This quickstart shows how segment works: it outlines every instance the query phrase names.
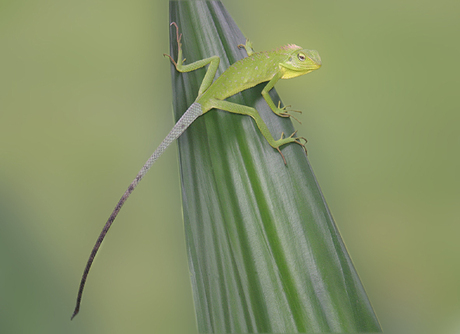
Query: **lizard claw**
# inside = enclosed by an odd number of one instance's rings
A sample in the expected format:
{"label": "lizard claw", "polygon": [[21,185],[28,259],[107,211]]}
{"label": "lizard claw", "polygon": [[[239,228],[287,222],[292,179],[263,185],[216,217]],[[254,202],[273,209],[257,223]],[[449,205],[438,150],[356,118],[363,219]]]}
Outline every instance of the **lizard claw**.
{"label": "lizard claw", "polygon": [[[176,40],[178,45],[179,53],[180,55],[181,45],[182,47],[180,40],[181,42],[182,33],[179,33],[179,29],[177,24],[175,22],[171,22],[170,26],[172,26],[174,25],[176,29]],[[176,68],[177,70],[178,65],[176,61],[173,58],[173,57],[168,54],[163,54],[163,56],[168,56]],[[181,63],[180,59],[178,59],[179,64],[182,64],[186,59],[184,58]]]}
{"label": "lizard claw", "polygon": [[[293,109],[288,110],[294,112],[296,112],[302,114],[302,111],[297,110]],[[285,106],[285,108],[291,108],[291,105],[287,105],[289,106]]]}
{"label": "lizard claw", "polygon": [[170,58],[171,62],[177,67],[177,64],[172,57],[168,54],[163,54],[163,56],[165,56],[166,58],[166,56]]}
{"label": "lizard claw", "polygon": [[176,28],[176,39],[178,44],[179,44],[182,36],[182,34],[179,34],[179,30],[178,26],[175,22],[171,22],[170,26],[174,25]]}
{"label": "lizard claw", "polygon": [[281,155],[285,165],[287,165],[287,164],[286,160],[284,156],[279,148],[280,147],[276,147],[277,150],[280,154]]}
{"label": "lizard claw", "polygon": [[[306,155],[307,153],[308,155],[306,146],[307,142],[307,139],[304,137],[295,137],[294,140],[295,138],[294,142],[298,144],[304,149]],[[297,131],[296,131],[290,136],[292,137]],[[304,143],[302,143],[302,141],[303,139]]]}

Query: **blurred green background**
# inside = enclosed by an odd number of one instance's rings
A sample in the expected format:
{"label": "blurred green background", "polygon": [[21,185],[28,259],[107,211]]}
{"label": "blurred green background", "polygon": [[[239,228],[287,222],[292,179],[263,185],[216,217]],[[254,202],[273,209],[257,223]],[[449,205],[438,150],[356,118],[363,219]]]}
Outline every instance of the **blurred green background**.
{"label": "blurred green background", "polygon": [[[196,333],[180,205],[180,185],[176,147],[169,149],[141,184],[122,211],[102,247],[89,278],[79,316],[70,322],[81,273],[90,251],[112,208],[149,155],[172,126],[170,64],[161,54],[168,52],[168,1],[113,1],[1,0],[0,9],[0,333]],[[304,111],[298,133],[308,138],[309,157],[326,198],[385,332],[428,332],[456,333],[460,332],[460,226],[457,212],[460,198],[459,63],[460,2],[452,1],[341,1],[333,2],[294,0],[290,1],[232,0],[223,2],[244,33],[253,41],[257,50],[271,49],[290,42],[320,51],[324,67],[308,76],[278,83],[277,88],[284,102]]]}

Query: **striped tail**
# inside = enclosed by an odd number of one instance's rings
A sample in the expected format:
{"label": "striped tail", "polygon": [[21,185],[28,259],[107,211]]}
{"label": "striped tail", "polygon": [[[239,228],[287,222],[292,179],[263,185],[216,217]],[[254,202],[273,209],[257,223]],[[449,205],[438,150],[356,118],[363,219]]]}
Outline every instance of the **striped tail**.
{"label": "striped tail", "polygon": [[82,297],[83,290],[86,282],[87,277],[95,256],[103,240],[119,212],[121,208],[140,181],[155,162],[172,142],[180,136],[202,113],[202,106],[196,102],[190,106],[161,143],[146,162],[121,198],[110,216],[98,238],[87,262],[81,281],[78,293],[76,306],[73,314],[71,318],[72,319],[78,314]]}

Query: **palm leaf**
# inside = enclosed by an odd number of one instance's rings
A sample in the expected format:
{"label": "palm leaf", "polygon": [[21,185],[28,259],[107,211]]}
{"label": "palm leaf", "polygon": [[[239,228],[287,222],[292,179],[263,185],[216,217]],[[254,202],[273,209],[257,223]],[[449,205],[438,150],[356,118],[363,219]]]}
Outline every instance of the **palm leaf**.
{"label": "palm leaf", "polygon": [[[305,153],[299,145],[291,144],[281,149],[287,160],[287,167],[278,152],[268,145],[251,118],[220,111],[212,111],[198,119],[179,139],[180,166],[184,220],[191,278],[199,332],[206,332],[377,332],[381,329],[317,183]],[[246,40],[221,3],[217,1],[170,1],[170,21],[178,23],[182,36],[184,55],[190,62],[214,55],[220,56],[221,60],[218,75],[234,62],[245,56],[245,52],[236,47]],[[176,121],[195,99],[205,70],[200,70],[188,73],[178,73],[172,65],[173,104]],[[230,98],[234,102],[255,107],[261,114],[275,138],[294,131],[291,121],[274,115],[261,96],[263,84]],[[171,55],[177,55],[175,29],[171,28]],[[272,91],[273,101],[279,101],[276,92]]]}

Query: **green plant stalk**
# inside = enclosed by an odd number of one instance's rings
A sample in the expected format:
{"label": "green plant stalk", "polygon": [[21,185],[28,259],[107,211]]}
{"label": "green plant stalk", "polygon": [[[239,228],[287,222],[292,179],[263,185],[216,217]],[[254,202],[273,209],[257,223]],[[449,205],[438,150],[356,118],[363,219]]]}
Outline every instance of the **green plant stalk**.
{"label": "green plant stalk", "polygon": [[[192,286],[199,332],[211,333],[234,332],[292,333],[298,332],[381,332],[380,326],[321,192],[305,154],[300,145],[288,145],[281,149],[287,160],[286,167],[278,152],[267,143],[250,117],[232,114],[222,111],[211,111],[194,122],[179,139],[179,151],[184,221]],[[190,62],[216,55],[221,57],[218,75],[234,62],[245,56],[244,50],[237,49],[237,45],[246,42],[244,37],[220,1],[170,1],[170,21],[178,23],[182,36],[184,55]],[[205,71],[199,70],[188,73],[179,73],[171,65],[174,114],[176,121],[195,99]],[[230,98],[233,102],[255,107],[261,114],[276,139],[281,133],[290,134],[294,131],[291,121],[274,115],[261,96],[262,84]],[[178,56],[175,29],[171,28],[171,55]],[[274,89],[271,93],[274,101],[279,99]]]}

